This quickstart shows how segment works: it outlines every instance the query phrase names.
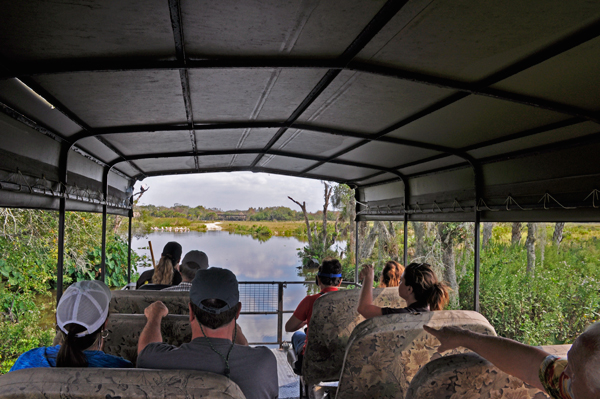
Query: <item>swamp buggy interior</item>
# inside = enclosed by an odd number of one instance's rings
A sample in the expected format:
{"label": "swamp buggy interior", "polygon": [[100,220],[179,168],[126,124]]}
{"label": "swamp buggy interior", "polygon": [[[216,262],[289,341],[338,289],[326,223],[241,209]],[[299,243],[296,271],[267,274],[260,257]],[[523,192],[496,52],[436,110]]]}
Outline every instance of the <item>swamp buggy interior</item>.
{"label": "swamp buggy interior", "polygon": [[[587,0],[504,1],[440,0],[140,0],[0,1],[0,206],[59,211],[58,264],[59,297],[62,290],[65,211],[102,212],[104,249],[108,213],[131,217],[134,182],[153,176],[181,174],[246,171],[277,174],[345,183],[356,190],[357,221],[389,220],[408,221],[474,221],[475,311],[443,318],[463,325],[477,318],[477,328],[494,333],[487,320],[478,319],[480,222],[540,221],[600,222],[600,2]],[[101,397],[167,397],[240,397],[239,388],[225,378],[182,372],[149,379],[150,370],[117,370],[55,372],[49,369],[38,375],[26,370],[0,377],[0,396]],[[343,343],[331,357],[339,362],[337,397],[429,397],[408,384],[413,379],[425,387],[429,378],[446,379],[462,367],[473,375],[501,375],[482,359],[469,354],[433,359],[425,365],[394,365],[396,383],[384,381],[383,372],[375,377],[382,381],[376,395],[363,386],[341,387],[361,373],[360,355],[350,349],[367,334],[408,328],[424,321],[393,318],[379,323],[343,325]],[[114,382],[95,392],[69,378],[71,372],[88,381]],[[420,350],[435,348],[430,336],[414,333],[410,341]],[[131,382],[152,381],[150,389]],[[529,390],[527,395],[538,398],[542,393]],[[168,378],[173,391],[163,389]],[[479,398],[491,395],[479,390]]]}

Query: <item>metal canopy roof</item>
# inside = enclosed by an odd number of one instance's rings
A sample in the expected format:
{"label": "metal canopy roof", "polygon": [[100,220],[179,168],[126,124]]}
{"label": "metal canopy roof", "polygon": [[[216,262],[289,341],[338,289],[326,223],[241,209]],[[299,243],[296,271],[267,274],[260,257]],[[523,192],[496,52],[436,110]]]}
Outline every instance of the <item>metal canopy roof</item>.
{"label": "metal canopy roof", "polygon": [[97,211],[106,205],[112,213],[126,213],[134,181],[150,176],[228,171],[265,172],[342,182],[358,188],[361,219],[459,220],[473,220],[476,212],[484,220],[600,220],[600,73],[600,2],[593,0],[502,1],[436,0],[393,1],[373,0],[149,0],[7,1],[1,1],[0,55],[0,205],[58,209],[58,198],[66,198],[67,209]]}

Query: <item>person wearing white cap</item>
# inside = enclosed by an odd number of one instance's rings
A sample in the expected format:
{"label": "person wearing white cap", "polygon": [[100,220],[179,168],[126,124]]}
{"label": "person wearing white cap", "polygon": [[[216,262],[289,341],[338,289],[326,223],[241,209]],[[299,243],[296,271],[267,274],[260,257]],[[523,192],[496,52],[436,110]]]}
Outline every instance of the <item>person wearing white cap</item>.
{"label": "person wearing white cap", "polygon": [[126,368],[133,367],[132,363],[122,358],[107,354],[102,351],[104,340],[107,336],[106,325],[111,294],[109,288],[101,281],[80,281],[72,285],[65,291],[60,300],[56,312],[56,318],[62,344],[50,347],[36,348],[22,354],[17,360],[10,371],[28,368],[45,367],[87,367]]}

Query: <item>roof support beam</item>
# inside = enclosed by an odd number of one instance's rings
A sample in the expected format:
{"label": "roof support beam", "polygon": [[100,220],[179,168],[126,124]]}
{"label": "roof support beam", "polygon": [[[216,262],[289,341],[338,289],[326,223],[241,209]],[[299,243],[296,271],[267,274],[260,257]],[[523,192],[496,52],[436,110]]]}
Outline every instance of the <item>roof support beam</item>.
{"label": "roof support beam", "polygon": [[[345,50],[337,60],[341,65],[345,67],[371,40],[396,14],[407,2],[407,0],[388,0],[368,24],[354,40]],[[340,69],[329,69],[328,71],[286,121],[289,124],[293,123],[318,97],[333,81],[337,77],[341,71]],[[272,147],[287,130],[287,128],[281,128],[272,138],[267,144],[264,149],[266,151]],[[254,167],[259,163],[263,156],[261,153],[253,162],[251,166]]]}

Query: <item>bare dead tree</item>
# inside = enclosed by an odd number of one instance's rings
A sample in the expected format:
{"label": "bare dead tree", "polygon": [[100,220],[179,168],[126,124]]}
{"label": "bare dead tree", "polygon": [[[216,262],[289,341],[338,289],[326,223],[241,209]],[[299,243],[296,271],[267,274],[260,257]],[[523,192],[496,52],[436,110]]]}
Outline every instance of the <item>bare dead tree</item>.
{"label": "bare dead tree", "polygon": [[492,235],[493,225],[493,223],[489,222],[484,222],[483,225],[483,238],[481,247],[482,251],[488,245]]}
{"label": "bare dead tree", "polygon": [[512,223],[511,246],[512,245],[517,245],[520,243],[522,232],[522,223],[518,222]]}
{"label": "bare dead tree", "polygon": [[527,237],[525,244],[527,251],[527,267],[526,271],[528,275],[533,276],[535,271],[535,263],[536,259],[535,248],[536,236],[535,232],[537,227],[535,223],[528,223],[527,226],[528,230]]}
{"label": "bare dead tree", "polygon": [[563,237],[563,233],[565,225],[565,223],[563,222],[559,222],[555,224],[555,227],[553,235],[552,240],[555,246],[559,247],[561,242],[562,242]]}
{"label": "bare dead tree", "polygon": [[300,206],[301,210],[302,210],[307,228],[307,232],[308,242],[309,247],[312,246],[312,237],[310,225],[306,208],[306,206],[305,202],[300,203],[300,202],[293,199],[292,197],[288,196],[288,198],[299,206]]}
{"label": "bare dead tree", "polygon": [[459,290],[456,273],[454,249],[454,243],[456,234],[460,227],[452,223],[437,223],[437,233],[441,244],[442,254],[442,262],[444,266],[444,279],[449,285],[452,291],[450,293],[450,299],[452,306],[458,306],[459,302]]}
{"label": "bare dead tree", "polygon": [[328,247],[327,242],[327,213],[331,195],[333,191],[333,186],[328,185],[327,183],[323,182],[324,186],[324,199],[323,212],[322,233],[322,237],[323,247],[326,248]]}

